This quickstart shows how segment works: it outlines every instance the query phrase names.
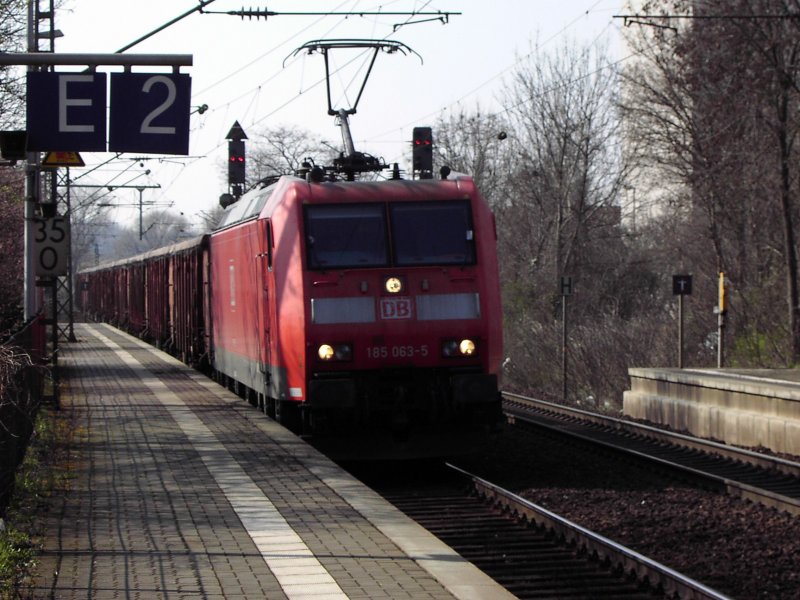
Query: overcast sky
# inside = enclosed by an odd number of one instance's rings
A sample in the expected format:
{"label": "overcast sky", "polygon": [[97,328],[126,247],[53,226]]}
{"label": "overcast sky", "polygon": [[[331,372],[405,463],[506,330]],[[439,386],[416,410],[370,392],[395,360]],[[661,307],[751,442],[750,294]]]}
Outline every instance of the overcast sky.
{"label": "overcast sky", "polygon": [[[501,110],[498,93],[520,59],[529,54],[533,44],[552,51],[571,41],[590,45],[605,40],[615,44],[622,22],[612,16],[623,12],[623,0],[388,0],[381,4],[364,1],[271,0],[264,4],[249,2],[244,8],[267,8],[273,12],[443,11],[460,12],[445,24],[437,20],[394,27],[409,20],[403,16],[291,16],[286,14],[258,20],[220,14],[193,14],[127,51],[131,53],[193,54],[193,66],[181,70],[192,77],[192,106],[209,105],[205,114],[191,115],[190,157],[151,156],[146,161],[135,161],[125,155],[86,175],[88,170],[113,156],[105,153],[81,153],[88,167],[72,170],[72,178],[88,184],[159,184],[161,189],[145,191],[145,200],[172,206],[190,216],[217,205],[219,195],[227,190],[224,171],[227,152],[226,134],[237,119],[252,140],[263,128],[281,125],[301,127],[335,143],[341,140],[339,129],[327,114],[323,58],[320,54],[292,53],[306,42],[318,39],[390,39],[404,43],[419,55],[380,54],[351,123],[356,149],[384,158],[387,163],[408,161],[412,127],[431,124],[448,111],[479,106],[487,112]],[[68,0],[56,16],[56,28],[65,35],[56,41],[56,53],[113,53],[198,5],[198,0]],[[363,77],[363,60],[350,61],[354,55],[331,55],[336,72],[333,102],[337,108],[352,105]],[[215,0],[205,10],[222,12],[242,9],[242,0]],[[112,195],[120,204],[138,201],[137,190],[118,190]]]}

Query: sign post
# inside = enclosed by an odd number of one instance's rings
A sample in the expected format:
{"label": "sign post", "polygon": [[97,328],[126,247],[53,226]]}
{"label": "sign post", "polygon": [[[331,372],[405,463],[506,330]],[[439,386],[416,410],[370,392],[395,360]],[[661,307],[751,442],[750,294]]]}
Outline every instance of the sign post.
{"label": "sign post", "polygon": [[673,294],[678,296],[678,368],[683,368],[683,339],[684,335],[683,328],[683,297],[692,293],[692,275],[673,275]]}
{"label": "sign post", "polygon": [[562,277],[560,282],[562,299],[562,400],[566,401],[567,393],[567,299],[573,292],[573,288],[572,277]]}

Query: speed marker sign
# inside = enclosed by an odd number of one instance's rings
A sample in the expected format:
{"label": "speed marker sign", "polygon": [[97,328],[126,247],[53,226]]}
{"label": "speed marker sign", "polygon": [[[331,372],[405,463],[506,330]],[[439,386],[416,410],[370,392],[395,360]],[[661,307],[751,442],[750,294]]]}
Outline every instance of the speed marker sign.
{"label": "speed marker sign", "polygon": [[57,276],[66,275],[68,271],[68,256],[70,240],[69,220],[63,216],[56,216],[48,218],[33,218],[34,232],[35,276]]}

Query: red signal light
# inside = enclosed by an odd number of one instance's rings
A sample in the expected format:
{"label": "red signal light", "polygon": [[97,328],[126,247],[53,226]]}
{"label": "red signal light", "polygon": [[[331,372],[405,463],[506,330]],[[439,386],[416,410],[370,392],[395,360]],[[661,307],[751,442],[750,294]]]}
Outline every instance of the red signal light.
{"label": "red signal light", "polygon": [[414,127],[412,134],[412,139],[413,143],[412,150],[412,162],[414,170],[420,173],[423,178],[429,177],[433,167],[432,162],[432,129],[429,127]]}
{"label": "red signal light", "polygon": [[243,140],[231,140],[228,145],[229,155],[229,163],[228,176],[229,184],[245,184],[245,148]]}

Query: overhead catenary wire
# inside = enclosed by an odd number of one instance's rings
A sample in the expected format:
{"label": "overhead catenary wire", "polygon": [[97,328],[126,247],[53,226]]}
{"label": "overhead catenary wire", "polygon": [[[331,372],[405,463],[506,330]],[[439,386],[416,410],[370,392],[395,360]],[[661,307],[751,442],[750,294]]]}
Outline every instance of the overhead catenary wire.
{"label": "overhead catenary wire", "polygon": [[[533,56],[534,50],[524,55],[499,71],[487,79],[477,86],[469,90],[453,101],[442,107],[424,115],[419,116],[414,120],[400,126],[404,128],[412,125],[413,123],[423,121],[440,114],[451,107],[458,105],[510,71],[515,68],[521,63],[529,59]],[[581,13],[579,16],[569,22],[556,32],[537,46],[537,50],[558,38],[601,4],[605,0],[597,0],[590,8]],[[386,132],[395,131],[398,127],[394,127]],[[592,44],[596,43],[600,36],[598,36]],[[604,30],[605,32],[608,28],[608,24]],[[379,134],[378,137],[385,134]]]}
{"label": "overhead catenary wire", "polygon": [[[309,86],[305,87],[299,92],[272,109],[263,114],[260,118],[255,118],[247,123],[247,127],[255,126],[273,116],[292,104],[297,100],[305,93],[325,82],[324,78],[320,78]],[[435,112],[421,117],[424,119],[434,114],[438,114],[449,106],[455,105],[461,102],[469,96],[474,94],[521,62],[528,59],[532,53],[529,53],[516,61],[511,65],[485,81],[484,83],[462,95],[459,99]],[[564,27],[539,45],[540,47],[559,37],[602,3],[602,0],[598,0],[587,10],[564,26]],[[226,105],[227,106],[239,99],[258,91],[264,85],[270,82],[281,74],[282,71],[277,71],[250,90],[239,95],[235,98],[229,101]],[[200,153],[202,155],[207,155],[216,151],[225,144],[221,142]],[[335,70],[336,74],[359,58],[356,57]],[[275,51],[271,51],[262,55],[247,64],[251,65]],[[390,37],[396,32],[394,31],[386,35],[384,40]],[[294,36],[290,36],[286,41],[290,40],[300,34]],[[399,127],[393,127],[391,131],[396,131]],[[404,127],[408,126],[411,122],[409,124],[399,126]],[[431,3],[426,1],[425,6]],[[219,81],[226,80],[227,76]],[[335,29],[336,25],[330,29],[331,30]],[[379,137],[385,134],[380,134]]]}
{"label": "overhead catenary wire", "polygon": [[[263,114],[260,108],[265,97],[271,102],[275,99],[271,96],[263,96],[262,91],[286,70],[281,70],[268,73],[266,78],[260,79],[252,89],[243,91],[231,86],[231,90],[239,92],[235,96],[223,104],[217,104],[208,112],[217,111],[217,118],[222,114],[227,114],[234,103],[245,97],[250,96],[248,112],[251,116],[245,125],[249,127],[258,125],[280,113],[297,101],[310,91],[324,83],[324,79],[318,79],[309,85],[304,84],[300,91],[290,98],[282,100],[271,108],[265,107]],[[226,75],[193,94],[195,97],[228,81],[235,75],[256,64],[261,60],[271,55],[318,24],[326,16],[321,16],[308,26],[286,37],[276,44],[271,44],[268,52],[263,53],[235,71]],[[529,54],[518,59],[511,65],[500,70],[478,86],[460,95],[457,99],[433,113],[419,117],[405,125],[393,126],[389,132],[395,132],[421,118],[425,118],[462,102],[484,89],[523,60],[529,58]],[[580,15],[568,23],[552,36],[538,46],[541,47],[564,34],[582,20],[586,16],[602,3],[598,1],[593,3],[587,10],[582,10]],[[223,141],[195,154],[204,158],[225,145]],[[364,14],[371,12],[385,16],[389,11],[352,10],[353,13]],[[183,159],[184,168],[194,164],[203,158]],[[162,195],[167,195],[176,183],[173,179],[163,190]],[[338,18],[329,31],[333,31],[347,20]],[[342,2],[330,12],[335,12],[345,6],[347,2]],[[378,26],[380,19],[374,19],[373,32]],[[386,133],[382,133],[377,136],[369,136],[369,140],[382,137]],[[352,62],[339,66],[338,71],[349,66]],[[352,6],[357,8],[360,2],[352,2]],[[390,32],[385,38],[393,36],[396,32]],[[417,14],[423,9],[410,12]],[[431,2],[426,2],[423,8],[428,6]],[[203,118],[206,123],[212,122]]]}

